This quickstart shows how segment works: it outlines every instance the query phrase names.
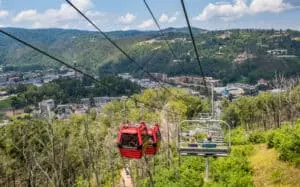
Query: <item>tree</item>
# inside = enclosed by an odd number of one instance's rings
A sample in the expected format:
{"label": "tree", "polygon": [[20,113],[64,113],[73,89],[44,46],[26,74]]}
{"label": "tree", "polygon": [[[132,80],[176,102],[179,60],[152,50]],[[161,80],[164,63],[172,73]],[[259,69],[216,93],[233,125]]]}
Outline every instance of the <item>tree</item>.
{"label": "tree", "polygon": [[24,108],[24,112],[26,113],[30,113],[34,110],[33,109],[27,106]]}
{"label": "tree", "polygon": [[25,99],[23,95],[18,95],[20,96],[13,96],[11,99],[11,105],[14,109],[18,109],[23,108],[26,104]]}

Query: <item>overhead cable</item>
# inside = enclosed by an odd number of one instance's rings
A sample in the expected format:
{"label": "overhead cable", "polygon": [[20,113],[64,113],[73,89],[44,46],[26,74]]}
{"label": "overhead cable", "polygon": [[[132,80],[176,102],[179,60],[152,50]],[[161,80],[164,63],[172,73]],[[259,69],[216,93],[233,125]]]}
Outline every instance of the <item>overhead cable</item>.
{"label": "overhead cable", "polygon": [[[152,79],[156,82],[160,84],[160,79],[153,76],[150,72],[146,71],[144,67],[142,66],[135,60],[124,50],[115,42],[104,32],[90,19],[78,8],[69,0],[64,0],[74,9],[84,18],[99,32],[115,47],[124,55],[129,59],[129,61],[135,64],[145,73]],[[182,98],[180,98],[172,93],[169,89],[162,85],[160,86],[168,92],[175,97],[175,98],[185,100]]]}
{"label": "overhead cable", "polygon": [[[160,26],[149,5],[146,0],[143,0],[145,5],[153,20],[156,26],[159,30],[160,35],[164,37],[164,35],[163,31]],[[166,44],[169,49],[169,50],[173,57],[173,61],[174,59],[180,66],[183,72],[183,63],[182,65],[181,61],[175,53],[167,39],[164,39],[164,40]]]}
{"label": "overhead cable", "polygon": [[[25,41],[12,34],[9,33],[0,28],[0,33],[2,33],[7,36],[15,40],[32,49],[48,57],[53,60],[58,62],[79,73],[89,78],[100,85],[102,85],[107,88],[112,89],[111,86],[110,86],[102,81],[98,80],[95,78],[85,73],[79,69],[71,65],[56,57],[55,57],[47,52]],[[135,101],[146,105],[149,106],[151,105],[149,105],[136,99],[137,98],[133,98]],[[162,108],[151,106],[151,108],[154,108],[158,110],[162,110],[163,108]],[[164,109],[166,112],[170,113],[179,114],[171,111],[170,111]]]}
{"label": "overhead cable", "polygon": [[201,74],[203,79],[203,83],[207,90],[208,93],[208,90],[205,76],[202,65],[201,63],[199,54],[197,48],[194,36],[192,30],[189,19],[187,11],[185,5],[184,0],[181,0],[181,3],[184,14],[187,24],[190,36],[192,40],[192,42],[194,49],[200,71]]}
{"label": "overhead cable", "polygon": [[32,49],[33,49],[38,52],[50,58],[55,61],[60,63],[73,70],[99,83],[99,80],[98,80],[92,76],[82,71],[74,66],[71,65],[56,57],[37,47],[9,33],[0,28],[0,32],[9,37],[15,40]]}

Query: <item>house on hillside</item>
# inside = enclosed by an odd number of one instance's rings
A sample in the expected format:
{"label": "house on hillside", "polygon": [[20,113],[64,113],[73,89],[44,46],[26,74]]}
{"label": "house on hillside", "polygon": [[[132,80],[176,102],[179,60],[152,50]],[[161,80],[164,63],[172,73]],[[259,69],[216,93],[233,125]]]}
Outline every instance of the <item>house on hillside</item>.
{"label": "house on hillside", "polygon": [[86,114],[88,111],[89,107],[85,105],[81,104],[75,104],[73,105],[72,106],[72,112],[75,114]]}
{"label": "house on hillside", "polygon": [[217,35],[217,38],[225,40],[223,39],[227,39],[230,38],[232,33],[229,31],[225,31],[224,33]]}
{"label": "house on hillside", "polygon": [[231,83],[233,84],[229,84],[225,87],[214,87],[214,90],[218,96],[226,97],[230,97],[228,96],[231,95],[236,98],[244,95],[256,95],[258,92],[256,88],[256,86],[252,85],[245,84],[239,83]]}
{"label": "house on hillside", "polygon": [[244,52],[240,54],[234,59],[234,63],[238,64],[242,64],[243,62],[249,59],[251,59],[255,57],[253,54],[250,54],[246,52]]}
{"label": "house on hillside", "polygon": [[235,83],[231,84],[228,84],[227,87],[230,91],[230,89],[236,90],[232,92],[233,93],[229,92],[233,95],[253,95],[257,94],[257,90],[255,85],[252,85],[240,83]]}
{"label": "house on hillside", "polygon": [[129,80],[133,78],[132,75],[131,75],[128,73],[122,73],[118,74],[118,78],[119,77],[123,79]]}
{"label": "house on hillside", "polygon": [[244,89],[236,87],[230,87],[232,88],[228,88],[229,93],[234,96],[236,97],[244,95],[245,93]]}
{"label": "house on hillside", "polygon": [[[203,77],[199,76],[179,76],[175,77],[169,77],[167,82],[179,85],[189,86],[196,85],[203,85],[204,83]],[[220,80],[215,79],[212,77],[205,77],[205,80],[208,85],[214,84],[212,85],[217,86],[221,84]]]}
{"label": "house on hillside", "polygon": [[274,57],[281,58],[293,58],[297,57],[296,55],[292,55],[290,54],[289,56],[288,51],[287,49],[275,49],[273,50],[268,50],[267,53],[269,55],[276,56]]}
{"label": "house on hillside", "polygon": [[287,55],[288,54],[288,50],[286,49],[274,49],[272,50],[267,50],[267,54],[275,56],[280,55]]}
{"label": "house on hillside", "polygon": [[80,99],[80,104],[84,105],[84,107],[92,107],[101,108],[108,103],[115,100],[119,100],[122,98],[120,97],[111,97],[105,96],[103,97],[86,98],[84,98]]}
{"label": "house on hillside", "polygon": [[51,74],[47,74],[49,75],[44,75],[46,76],[42,77],[42,82],[44,83],[48,83],[54,80],[59,79],[59,75]]}

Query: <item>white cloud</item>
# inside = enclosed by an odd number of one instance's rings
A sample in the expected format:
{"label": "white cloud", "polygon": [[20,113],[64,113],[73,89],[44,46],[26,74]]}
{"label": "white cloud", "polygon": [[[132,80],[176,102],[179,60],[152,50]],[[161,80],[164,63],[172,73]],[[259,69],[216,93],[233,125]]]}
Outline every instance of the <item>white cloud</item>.
{"label": "white cloud", "polygon": [[159,21],[163,23],[163,22],[167,22],[169,19],[169,17],[165,14],[163,13],[160,18]]}
{"label": "white cloud", "polygon": [[[30,24],[34,28],[48,28],[52,27],[67,28],[75,28],[79,27],[83,30],[82,25],[84,25],[84,30],[87,26],[81,23],[86,20],[83,20],[75,10],[67,4],[61,4],[59,9],[49,9],[42,12],[38,12],[37,10],[33,9],[26,10],[19,12],[16,16],[12,18],[13,23],[18,24]],[[103,12],[93,11],[87,10],[93,6],[91,0],[72,0],[73,3],[81,10],[85,12],[87,16],[96,21],[99,21],[104,14]]]}
{"label": "white cloud", "polygon": [[131,13],[128,12],[125,16],[121,16],[119,19],[120,22],[126,24],[132,23],[136,18],[136,16]]}
{"label": "white cloud", "polygon": [[4,18],[8,16],[9,14],[9,12],[5,10],[0,10],[0,18]]}
{"label": "white cloud", "polygon": [[266,12],[280,12],[293,8],[293,6],[292,5],[288,3],[284,3],[283,0],[253,0],[249,7],[251,13],[255,13]]}
{"label": "white cloud", "polygon": [[85,11],[92,7],[93,5],[92,1],[90,0],[71,0],[74,5],[76,5],[80,10]]}
{"label": "white cloud", "polygon": [[146,29],[152,27],[154,25],[154,21],[151,19],[150,19],[143,21],[139,26],[138,24],[138,28],[142,29]]}
{"label": "white cloud", "polygon": [[173,16],[169,17],[167,14],[163,13],[159,19],[159,22],[164,23],[166,22],[171,23],[176,21],[177,19],[178,14],[179,16],[179,12],[176,12]]}
{"label": "white cloud", "polygon": [[206,6],[200,15],[194,18],[194,20],[205,21],[215,17],[239,17],[243,15],[247,10],[247,8],[248,8],[246,3],[245,0],[236,0],[235,3],[236,4],[222,3],[217,3],[215,4],[211,3]]}
{"label": "white cloud", "polygon": [[209,3],[203,10],[199,15],[193,18],[194,20],[205,21],[206,21],[213,18],[219,18],[223,20],[231,20],[242,17],[243,16],[249,14],[253,15],[256,14],[265,12],[269,12],[276,13],[285,11],[290,9],[294,7],[290,4],[283,1],[285,0],[251,0],[250,4],[247,4],[248,0],[235,0],[234,3],[223,2],[213,3]]}
{"label": "white cloud", "polygon": [[14,23],[15,22],[18,23],[18,22],[27,21],[35,21],[37,18],[38,14],[36,10],[32,9],[28,10],[22,11],[19,13],[12,19]]}

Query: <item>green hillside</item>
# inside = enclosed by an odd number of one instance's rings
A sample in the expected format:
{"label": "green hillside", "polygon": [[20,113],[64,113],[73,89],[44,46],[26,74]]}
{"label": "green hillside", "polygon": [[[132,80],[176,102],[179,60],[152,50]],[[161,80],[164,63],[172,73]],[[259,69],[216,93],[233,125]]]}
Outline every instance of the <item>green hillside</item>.
{"label": "green hillside", "polygon": [[[194,28],[194,31],[200,55],[202,56],[204,70],[206,75],[215,77],[221,79],[225,82],[239,81],[248,82],[254,82],[260,78],[271,79],[275,73],[283,73],[287,76],[299,75],[300,61],[300,32],[288,30],[287,31],[265,30],[241,30],[219,31],[206,31]],[[10,28],[6,28],[6,30],[31,43],[81,68],[87,72],[99,75],[124,72],[128,72],[137,75],[143,75],[143,71],[139,70],[138,66],[130,62],[106,40],[99,33],[86,31],[53,29],[30,30]],[[147,70],[151,72],[165,72],[171,75],[190,74],[199,75],[195,57],[187,30],[186,28],[169,28],[164,31],[163,38],[157,31],[116,31],[108,33],[113,39],[139,63]],[[36,69],[42,69],[50,67],[58,67],[59,65],[45,57],[9,39],[0,34],[0,63],[6,71],[12,70],[25,71]],[[288,57],[279,57],[275,55],[268,54],[267,50],[282,49],[287,50]],[[173,58],[166,45],[164,39],[168,40],[177,57]]]}
{"label": "green hillside", "polygon": [[[300,165],[300,122],[295,120],[299,118],[299,88],[295,88],[286,93],[275,95],[285,101],[291,98],[293,102],[281,107],[274,105],[274,98],[270,95],[261,95],[248,100],[244,98],[233,103],[224,103],[224,119],[231,123],[235,122],[229,118],[234,116],[240,123],[232,124],[231,139],[232,144],[230,156],[221,158],[211,158],[210,181],[204,181],[205,171],[205,158],[197,156],[179,156],[176,148],[177,136],[176,127],[179,121],[189,118],[200,112],[209,112],[209,101],[190,96],[183,90],[175,89],[169,91],[186,99],[178,100],[165,90],[151,89],[134,95],[127,100],[127,119],[132,122],[143,120],[148,124],[160,123],[163,138],[157,155],[145,157],[139,160],[122,160],[118,151],[117,138],[120,124],[124,121],[123,109],[125,101],[114,101],[105,106],[100,114],[96,115],[96,111],[90,109],[89,114],[75,115],[69,120],[54,119],[50,120],[38,119],[29,114],[12,118],[11,124],[0,127],[0,186],[118,186],[122,186],[121,173],[126,166],[131,174],[126,176],[137,186],[175,187],[246,186],[295,186],[299,185]],[[254,112],[249,109],[261,111],[260,107],[266,107],[265,117],[255,112],[252,117],[248,117]],[[280,114],[280,124],[276,124],[273,118]],[[250,108],[241,113],[240,107]],[[144,103],[144,108],[140,107],[137,101]],[[263,121],[269,122],[265,127]]]}

